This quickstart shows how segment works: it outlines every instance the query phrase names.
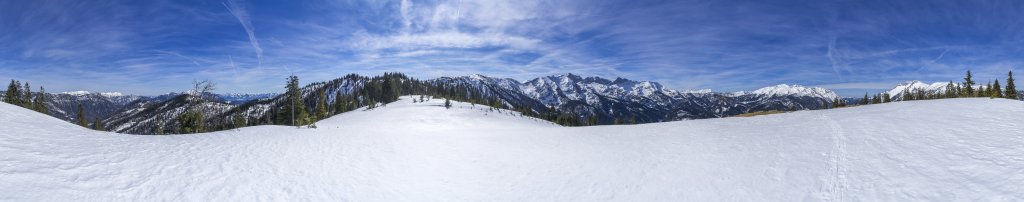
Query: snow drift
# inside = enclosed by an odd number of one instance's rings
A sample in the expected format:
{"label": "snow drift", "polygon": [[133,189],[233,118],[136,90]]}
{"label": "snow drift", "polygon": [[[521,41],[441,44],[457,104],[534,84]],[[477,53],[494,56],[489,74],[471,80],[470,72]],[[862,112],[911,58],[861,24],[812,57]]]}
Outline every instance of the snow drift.
{"label": "snow drift", "polygon": [[296,201],[782,201],[1024,201],[1024,129],[1024,102],[1001,99],[955,99],[903,102],[745,118],[726,118],[625,126],[561,127],[539,120],[459,102],[449,110],[441,106],[442,100],[419,103],[404,99],[384,107],[342,114],[319,122],[317,130],[280,126],[261,126],[204,134],[165,136],[138,136],[91,131],[39,113],[0,103],[0,195],[0,201],[131,200],[246,201],[253,200]]}

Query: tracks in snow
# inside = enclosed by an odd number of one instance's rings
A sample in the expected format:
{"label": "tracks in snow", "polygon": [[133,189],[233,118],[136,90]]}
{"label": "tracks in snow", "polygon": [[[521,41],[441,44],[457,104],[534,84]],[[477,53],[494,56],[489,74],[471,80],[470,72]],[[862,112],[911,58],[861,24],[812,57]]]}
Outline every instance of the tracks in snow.
{"label": "tracks in snow", "polygon": [[833,141],[829,157],[830,171],[830,179],[828,179],[828,184],[829,195],[827,199],[830,201],[846,201],[845,195],[848,185],[846,173],[848,173],[845,164],[847,160],[846,157],[846,136],[840,124],[830,117],[826,115],[822,115],[822,117],[827,123],[830,129],[831,138]]}

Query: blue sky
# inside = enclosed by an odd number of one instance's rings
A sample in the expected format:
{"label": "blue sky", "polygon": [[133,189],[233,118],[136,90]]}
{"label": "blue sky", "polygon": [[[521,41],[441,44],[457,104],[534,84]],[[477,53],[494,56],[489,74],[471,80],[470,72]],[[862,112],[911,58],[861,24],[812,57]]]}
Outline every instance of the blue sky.
{"label": "blue sky", "polygon": [[656,81],[677,90],[709,88],[718,91],[737,91],[784,83],[828,87],[846,96],[862,95],[865,91],[876,92],[906,80],[943,81],[960,79],[965,69],[971,69],[980,80],[1002,79],[1008,70],[1021,69],[1024,59],[1024,1],[573,1],[520,0],[500,1],[242,1],[194,1],[190,0],[114,1],[35,0],[31,1],[0,1],[0,79],[16,79],[47,87],[52,92],[77,90],[112,91],[146,95],[185,90],[193,79],[209,79],[219,84],[218,92],[281,92],[286,74],[295,73],[305,82],[329,80],[350,73],[370,75],[399,71],[421,79],[479,74],[523,80],[541,76],[571,73],[588,76],[617,77]]}

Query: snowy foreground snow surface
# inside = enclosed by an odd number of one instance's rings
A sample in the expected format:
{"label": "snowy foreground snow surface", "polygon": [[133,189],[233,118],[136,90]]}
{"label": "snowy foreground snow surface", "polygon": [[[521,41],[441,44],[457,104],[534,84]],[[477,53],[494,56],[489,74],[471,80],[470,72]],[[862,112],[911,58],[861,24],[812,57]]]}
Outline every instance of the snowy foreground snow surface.
{"label": "snowy foreground snow surface", "polygon": [[163,136],[139,136],[97,132],[6,104],[0,104],[0,201],[133,200],[243,201],[258,200],[293,201],[299,200],[338,201],[990,201],[1024,201],[1024,102],[999,99],[957,99],[903,102],[830,110],[809,111],[745,118],[728,118],[627,126],[559,127],[543,121],[502,113],[490,112],[461,103],[446,111],[439,100],[415,104],[406,98],[379,109],[347,113],[319,122],[320,129],[299,129],[281,126],[262,126],[206,134]]}

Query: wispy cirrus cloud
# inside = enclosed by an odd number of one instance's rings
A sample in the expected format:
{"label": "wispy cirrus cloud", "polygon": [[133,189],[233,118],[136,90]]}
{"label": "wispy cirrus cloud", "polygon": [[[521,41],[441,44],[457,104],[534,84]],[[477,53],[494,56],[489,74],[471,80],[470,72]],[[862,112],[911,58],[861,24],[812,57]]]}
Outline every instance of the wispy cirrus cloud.
{"label": "wispy cirrus cloud", "polygon": [[[854,90],[871,90],[908,80],[941,81],[956,79],[968,68],[981,78],[999,77],[1024,62],[1024,26],[1007,19],[1023,18],[1021,3],[999,2],[941,2],[821,1],[809,2],[717,1],[689,0],[652,2],[640,1],[441,0],[437,1],[331,1],[284,3],[231,0],[220,2],[155,0],[138,3],[126,1],[90,2],[45,0],[0,2],[0,61],[0,76],[41,80],[58,84],[54,89],[79,87],[69,81],[84,82],[86,78],[122,77],[102,80],[122,83],[97,83],[109,90],[133,82],[141,84],[124,91],[143,94],[168,91],[195,78],[223,79],[223,91],[258,92],[279,91],[281,76],[296,72],[305,82],[332,79],[347,73],[376,74],[387,71],[401,71],[417,77],[457,76],[478,73],[521,80],[541,76],[567,73],[657,81],[676,89],[710,88],[722,91],[745,90],[781,83],[824,86]],[[42,67],[60,69],[60,80],[31,76],[49,70]],[[240,24],[246,35],[237,31]]]}
{"label": "wispy cirrus cloud", "polygon": [[248,37],[249,42],[254,50],[256,54],[257,58],[258,66],[262,66],[263,60],[263,50],[260,45],[258,40],[255,35],[255,29],[250,19],[248,12],[244,6],[236,0],[229,0],[223,3],[224,7],[236,18],[242,26],[246,33]]}

